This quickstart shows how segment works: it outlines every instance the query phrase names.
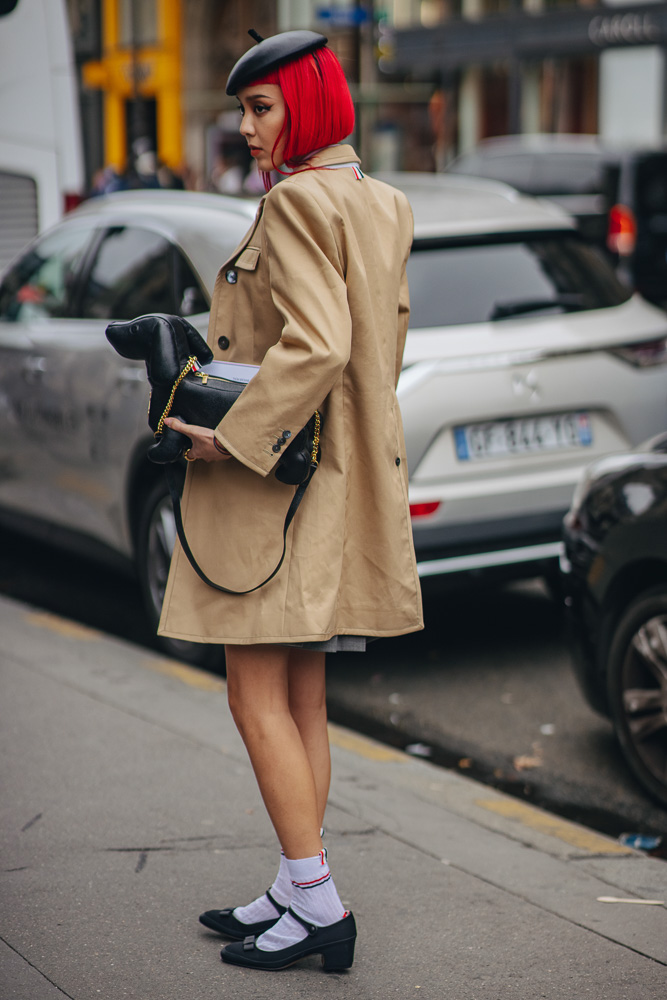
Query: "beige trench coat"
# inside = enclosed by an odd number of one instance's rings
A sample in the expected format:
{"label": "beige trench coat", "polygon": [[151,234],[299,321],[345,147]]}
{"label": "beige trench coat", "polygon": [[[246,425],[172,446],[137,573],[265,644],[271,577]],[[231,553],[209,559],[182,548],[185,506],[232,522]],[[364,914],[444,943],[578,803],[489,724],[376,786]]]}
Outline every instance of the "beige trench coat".
{"label": "beige trench coat", "polygon": [[[352,168],[303,170],[282,180],[262,201],[252,228],[216,277],[208,339],[217,359],[262,365],[261,369],[216,429],[216,438],[235,457],[225,462],[189,464],[182,504],[187,538],[199,563],[212,580],[237,591],[253,587],[270,573],[281,555],[283,519],[295,491],[272,476],[287,431],[297,433],[318,407],[323,414],[322,460],[290,528],[285,563],[267,586],[244,597],[215,592],[196,576],[177,542],[172,561],[159,632],[163,635],[193,641],[236,644],[323,641],[335,635],[393,636],[422,628],[421,595],[413,548],[408,499],[408,475],[400,413],[395,391],[408,323],[409,305],[405,266],[412,238],[412,214],[403,194],[371,178],[359,179]],[[351,146],[325,148],[310,161],[314,167],[359,162]]]}

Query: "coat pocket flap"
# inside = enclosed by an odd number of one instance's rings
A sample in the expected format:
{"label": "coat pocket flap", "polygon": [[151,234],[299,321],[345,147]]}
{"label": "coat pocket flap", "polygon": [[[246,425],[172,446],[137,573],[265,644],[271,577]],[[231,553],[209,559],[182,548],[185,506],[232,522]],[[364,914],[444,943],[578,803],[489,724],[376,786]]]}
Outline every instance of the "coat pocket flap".
{"label": "coat pocket flap", "polygon": [[241,269],[252,271],[256,269],[260,255],[260,248],[252,247],[246,247],[238,257],[235,262],[235,266]]}

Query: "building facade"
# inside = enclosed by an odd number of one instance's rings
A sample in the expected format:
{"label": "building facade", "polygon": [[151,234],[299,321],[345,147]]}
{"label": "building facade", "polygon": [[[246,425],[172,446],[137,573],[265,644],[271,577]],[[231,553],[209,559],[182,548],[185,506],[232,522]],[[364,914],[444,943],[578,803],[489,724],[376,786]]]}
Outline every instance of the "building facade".
{"label": "building facade", "polygon": [[633,4],[631,0],[602,5],[595,0],[67,0],[80,80],[87,173],[90,181],[104,165],[121,172],[131,162],[137,143],[150,144],[163,165],[184,176],[189,188],[231,190],[234,175],[248,172],[247,151],[239,138],[237,104],[223,93],[230,67],[249,45],[248,27],[266,35],[292,28],[311,28],[326,33],[350,80],[357,111],[356,144],[369,169],[437,170],[487,136],[525,132],[597,133],[610,142],[658,144],[665,135],[665,46],[667,42],[667,2]]}
{"label": "building facade", "polygon": [[[80,83],[86,165],[89,184],[105,166],[121,173],[131,165],[138,150],[152,148],[161,164],[184,177],[188,187],[217,189],[217,178],[229,168],[248,170],[246,144],[239,139],[237,101],[224,95],[225,83],[232,65],[249,46],[248,29],[252,27],[266,37],[280,30],[305,27],[326,32],[354,86],[361,76],[375,74],[372,45],[373,22],[370,17],[363,23],[355,16],[319,17],[313,0],[74,0],[67,0]],[[360,129],[368,118],[360,111]]]}
{"label": "building facade", "polygon": [[411,81],[430,79],[438,93],[437,108],[450,120],[436,129],[431,149],[421,149],[434,168],[442,167],[454,154],[472,149],[479,140],[494,135],[537,132],[598,133],[605,142],[654,145],[662,142],[665,134],[665,46],[667,42],[667,3],[601,3],[592,0],[394,0],[392,53],[387,67],[396,77]]}

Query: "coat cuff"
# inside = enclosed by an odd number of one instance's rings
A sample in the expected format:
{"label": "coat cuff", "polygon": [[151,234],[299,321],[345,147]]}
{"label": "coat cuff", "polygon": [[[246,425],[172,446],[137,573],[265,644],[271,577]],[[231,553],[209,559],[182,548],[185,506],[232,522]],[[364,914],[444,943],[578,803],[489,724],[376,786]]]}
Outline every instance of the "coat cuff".
{"label": "coat cuff", "polygon": [[216,428],[214,435],[217,440],[233,457],[264,478],[269,475],[277,461],[277,456],[267,456],[267,465],[258,465],[254,460],[247,457],[241,450],[234,446],[233,442]]}

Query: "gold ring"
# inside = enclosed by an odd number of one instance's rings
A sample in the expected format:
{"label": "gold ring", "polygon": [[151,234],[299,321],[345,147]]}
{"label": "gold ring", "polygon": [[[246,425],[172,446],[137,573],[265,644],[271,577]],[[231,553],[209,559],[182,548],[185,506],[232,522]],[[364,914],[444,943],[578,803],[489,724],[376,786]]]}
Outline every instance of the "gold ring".
{"label": "gold ring", "polygon": [[196,459],[189,456],[190,448],[189,448],[184,451],[183,456],[184,457],[186,461],[191,462],[195,461]]}

